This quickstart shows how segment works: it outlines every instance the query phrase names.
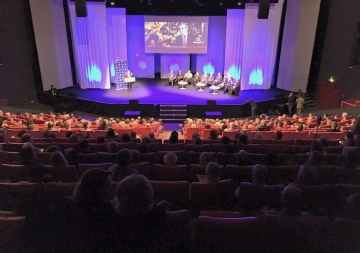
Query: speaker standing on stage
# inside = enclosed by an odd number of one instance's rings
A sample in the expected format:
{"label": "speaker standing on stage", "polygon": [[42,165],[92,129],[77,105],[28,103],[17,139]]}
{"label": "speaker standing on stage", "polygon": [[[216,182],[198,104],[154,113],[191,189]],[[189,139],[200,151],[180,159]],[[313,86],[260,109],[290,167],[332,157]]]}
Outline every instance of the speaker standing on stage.
{"label": "speaker standing on stage", "polygon": [[[133,75],[130,70],[127,70],[127,71],[124,76],[124,78],[129,78],[133,77]],[[133,90],[132,89],[133,82],[127,82],[127,90],[129,91]]]}
{"label": "speaker standing on stage", "polygon": [[174,81],[176,78],[176,77],[173,72],[174,71],[170,71],[170,74],[168,75],[169,81],[169,85],[170,83],[173,87],[174,85]]}

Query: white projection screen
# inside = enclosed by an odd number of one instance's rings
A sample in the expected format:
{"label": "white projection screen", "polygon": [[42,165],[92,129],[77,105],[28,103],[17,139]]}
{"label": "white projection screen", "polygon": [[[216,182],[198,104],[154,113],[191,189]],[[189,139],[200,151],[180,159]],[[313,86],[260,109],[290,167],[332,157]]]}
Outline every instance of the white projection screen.
{"label": "white projection screen", "polygon": [[209,18],[206,16],[145,16],[144,21],[145,43],[145,53],[182,53],[203,54],[207,53],[208,31],[208,24]]}

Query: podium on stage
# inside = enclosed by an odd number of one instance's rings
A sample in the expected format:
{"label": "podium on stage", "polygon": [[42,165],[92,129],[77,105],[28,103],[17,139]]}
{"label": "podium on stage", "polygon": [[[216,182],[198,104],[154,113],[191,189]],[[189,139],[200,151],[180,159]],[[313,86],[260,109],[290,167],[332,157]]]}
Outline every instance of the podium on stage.
{"label": "podium on stage", "polygon": [[124,79],[125,83],[131,83],[135,82],[135,77],[128,77],[130,78],[126,78]]}

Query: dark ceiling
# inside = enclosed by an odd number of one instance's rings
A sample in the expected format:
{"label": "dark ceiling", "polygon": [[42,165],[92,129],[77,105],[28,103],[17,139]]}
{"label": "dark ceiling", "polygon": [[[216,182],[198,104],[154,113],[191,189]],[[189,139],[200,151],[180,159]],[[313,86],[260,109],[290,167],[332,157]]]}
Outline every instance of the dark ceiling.
{"label": "dark ceiling", "polygon": [[[197,15],[201,16],[206,15],[212,16],[211,15],[219,16],[226,15],[228,9],[241,9],[245,8],[245,3],[249,2],[258,3],[260,0],[86,0],[89,1],[95,1],[97,2],[106,1],[107,7],[125,7],[127,15]],[[273,3],[277,3],[279,0],[269,0]]]}

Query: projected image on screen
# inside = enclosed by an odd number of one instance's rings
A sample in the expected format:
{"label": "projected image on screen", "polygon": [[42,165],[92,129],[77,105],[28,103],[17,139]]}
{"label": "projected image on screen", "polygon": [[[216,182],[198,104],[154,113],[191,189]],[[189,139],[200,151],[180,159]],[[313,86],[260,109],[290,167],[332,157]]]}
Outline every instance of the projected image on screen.
{"label": "projected image on screen", "polygon": [[163,17],[147,16],[145,19],[145,52],[150,53],[207,53],[208,22],[208,17]]}

